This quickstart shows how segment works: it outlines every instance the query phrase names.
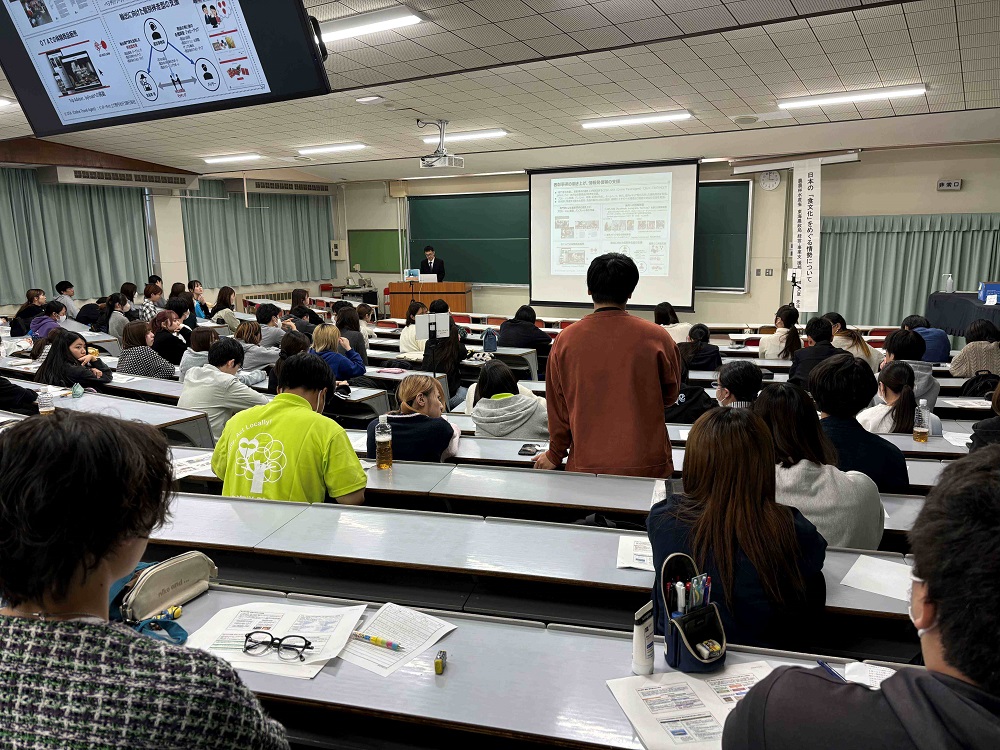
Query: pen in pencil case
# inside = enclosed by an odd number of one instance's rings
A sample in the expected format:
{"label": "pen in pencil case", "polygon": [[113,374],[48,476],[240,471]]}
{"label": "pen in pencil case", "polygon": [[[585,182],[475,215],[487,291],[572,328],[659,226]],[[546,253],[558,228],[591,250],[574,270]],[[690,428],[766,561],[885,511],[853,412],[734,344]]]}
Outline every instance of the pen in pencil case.
{"label": "pen in pencil case", "polygon": [[396,651],[401,651],[405,649],[401,644],[376,636],[370,635],[353,630],[352,636],[354,639],[370,643],[377,646],[382,647]]}

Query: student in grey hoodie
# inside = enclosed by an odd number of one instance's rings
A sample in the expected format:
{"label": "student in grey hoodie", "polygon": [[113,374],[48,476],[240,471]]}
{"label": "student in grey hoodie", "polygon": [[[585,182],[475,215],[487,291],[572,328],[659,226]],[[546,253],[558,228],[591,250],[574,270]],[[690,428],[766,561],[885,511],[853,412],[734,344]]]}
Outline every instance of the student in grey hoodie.
{"label": "student in grey hoodie", "polygon": [[995,646],[996,633],[1000,632],[1000,556],[996,552],[996,529],[1000,519],[1000,446],[990,446],[948,465],[930,492],[909,536],[913,557],[909,614],[918,635],[926,669],[902,668],[874,689],[834,678],[819,668],[780,667],[751,689],[726,719],[722,741],[722,750],[832,750],[836,748],[891,748],[895,750],[991,750],[1000,747],[1000,651]]}
{"label": "student in grey hoodie", "polygon": [[[926,347],[925,341],[918,333],[905,329],[900,329],[889,334],[885,341],[886,355],[882,367],[893,361],[904,361],[911,366],[914,374],[913,394],[918,404],[921,399],[926,399],[928,408],[933,410],[940,390],[940,384],[933,374],[933,367],[931,363],[922,361]],[[883,399],[876,397],[875,404],[884,403]]]}
{"label": "student in grey hoodie", "polygon": [[519,393],[516,379],[510,369],[504,362],[494,359],[484,364],[480,372],[472,414],[476,429],[475,435],[521,439],[544,440],[549,438],[546,404],[544,399]]}
{"label": "student in grey hoodie", "polygon": [[[208,364],[208,353],[212,344],[220,339],[216,329],[200,327],[192,331],[190,347],[183,354],[178,371],[178,379],[184,383],[185,375],[190,369],[203,366]],[[239,371],[236,375],[237,380],[247,386],[252,386],[267,380],[267,374],[262,370],[244,370]]]}

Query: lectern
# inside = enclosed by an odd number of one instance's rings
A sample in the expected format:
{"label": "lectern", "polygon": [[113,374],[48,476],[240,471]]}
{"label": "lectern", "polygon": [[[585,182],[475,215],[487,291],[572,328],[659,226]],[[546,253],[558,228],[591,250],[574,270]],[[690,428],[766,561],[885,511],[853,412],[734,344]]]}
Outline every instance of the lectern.
{"label": "lectern", "polygon": [[472,284],[463,282],[419,283],[398,282],[391,282],[389,286],[390,300],[390,317],[397,318],[404,318],[411,299],[415,299],[429,306],[431,302],[437,299],[442,299],[448,303],[451,312],[456,313],[468,312],[472,311]]}

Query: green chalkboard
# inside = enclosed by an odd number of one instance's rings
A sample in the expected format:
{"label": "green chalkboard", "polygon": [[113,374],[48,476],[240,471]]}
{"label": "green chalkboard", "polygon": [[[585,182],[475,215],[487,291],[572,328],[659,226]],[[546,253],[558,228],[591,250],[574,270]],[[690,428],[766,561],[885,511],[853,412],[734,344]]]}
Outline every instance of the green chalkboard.
{"label": "green chalkboard", "polygon": [[393,273],[400,273],[399,232],[394,230],[348,230],[348,240],[349,264],[352,271],[355,264],[360,264],[362,273],[378,272]]}
{"label": "green chalkboard", "polygon": [[409,246],[410,267],[416,268],[424,258],[423,248],[430,244],[446,263],[447,281],[485,283],[529,284],[529,201],[527,192],[508,193],[410,197],[408,201],[410,241]]}
{"label": "green chalkboard", "polygon": [[750,181],[701,183],[698,190],[694,258],[694,277],[696,289],[732,290],[744,290],[746,285],[747,257],[749,222]]}

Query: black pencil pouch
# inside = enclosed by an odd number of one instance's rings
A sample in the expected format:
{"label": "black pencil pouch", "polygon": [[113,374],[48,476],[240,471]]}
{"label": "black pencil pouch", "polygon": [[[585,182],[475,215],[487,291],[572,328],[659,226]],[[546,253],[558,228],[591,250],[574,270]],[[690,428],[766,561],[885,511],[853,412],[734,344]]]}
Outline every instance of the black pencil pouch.
{"label": "black pencil pouch", "polygon": [[[688,581],[700,574],[693,558],[683,553],[673,553],[663,562],[660,579],[664,601],[670,614],[665,635],[665,658],[671,668],[688,673],[711,672],[722,668],[725,664],[727,647],[725,633],[716,603],[704,604],[684,614],[678,612],[677,596],[673,584],[678,581]],[[705,657],[700,654],[697,647],[708,639],[716,642],[722,647],[719,651]]]}

